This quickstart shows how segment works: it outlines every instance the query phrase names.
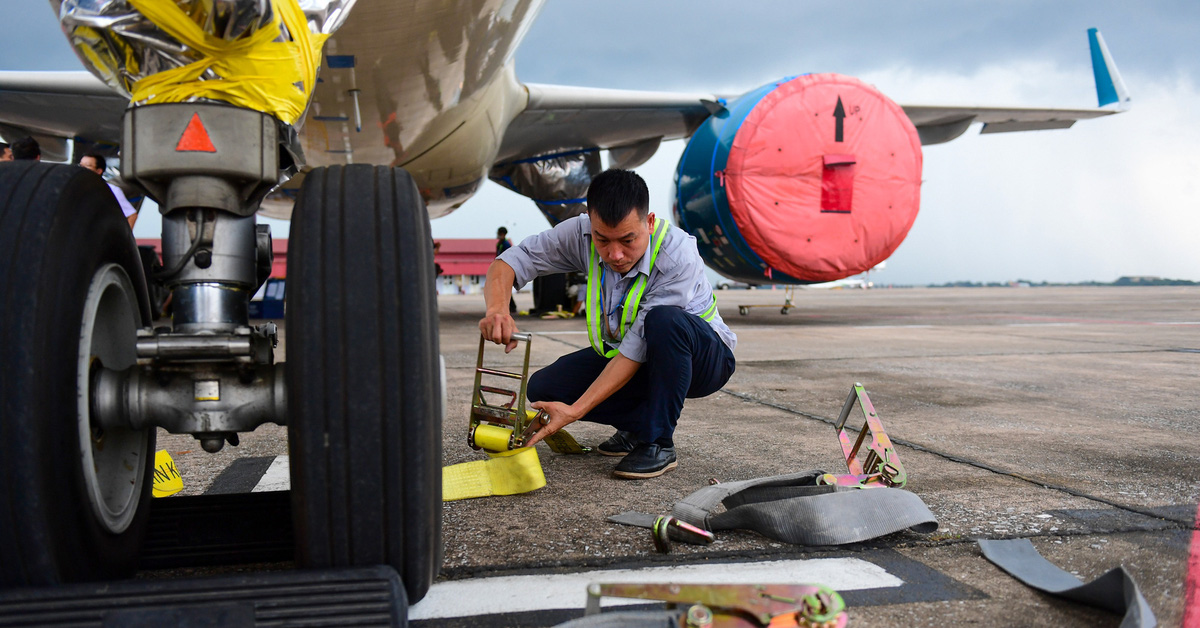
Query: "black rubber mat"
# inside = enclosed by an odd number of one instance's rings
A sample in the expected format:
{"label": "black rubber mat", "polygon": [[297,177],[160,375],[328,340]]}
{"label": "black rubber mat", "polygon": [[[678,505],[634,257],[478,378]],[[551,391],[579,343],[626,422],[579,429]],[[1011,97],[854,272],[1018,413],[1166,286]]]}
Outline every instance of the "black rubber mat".
{"label": "black rubber mat", "polygon": [[124,628],[142,627],[239,628],[266,626],[404,626],[407,619],[407,604],[403,585],[396,571],[387,567],[310,571],[293,571],[171,580],[136,580],[111,583],[94,583],[30,589],[17,589],[0,592],[0,627],[18,626]]}
{"label": "black rubber mat", "polygon": [[294,547],[289,491],[189,496],[155,499],[151,507],[150,526],[139,567],[144,570],[220,565],[289,561],[293,559]]}

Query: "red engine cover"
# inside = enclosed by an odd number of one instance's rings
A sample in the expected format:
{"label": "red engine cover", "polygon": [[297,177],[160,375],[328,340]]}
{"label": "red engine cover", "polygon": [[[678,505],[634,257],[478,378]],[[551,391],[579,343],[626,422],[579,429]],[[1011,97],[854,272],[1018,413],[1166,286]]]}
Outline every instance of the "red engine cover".
{"label": "red engine cover", "polygon": [[903,240],[914,221],[919,207],[922,154],[918,132],[900,107],[876,89],[854,78],[835,74],[815,74],[796,78],[771,91],[753,108],[734,137],[724,176],[730,211],[743,237],[768,265],[798,279],[815,282],[833,281],[866,271],[888,258]]}

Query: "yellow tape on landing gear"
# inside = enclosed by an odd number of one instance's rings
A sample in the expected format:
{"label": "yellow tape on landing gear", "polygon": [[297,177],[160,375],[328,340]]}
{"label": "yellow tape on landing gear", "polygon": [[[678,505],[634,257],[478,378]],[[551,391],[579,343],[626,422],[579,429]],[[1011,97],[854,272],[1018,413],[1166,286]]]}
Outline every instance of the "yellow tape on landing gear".
{"label": "yellow tape on landing gear", "polygon": [[443,501],[452,501],[472,498],[526,493],[545,486],[546,481],[535,447],[525,447],[514,450],[496,453],[488,452],[489,459],[469,462],[443,467]]}
{"label": "yellow tape on landing gear", "polygon": [[[130,4],[158,28],[198,54],[199,59],[188,64],[152,74],[137,81],[132,87],[131,100],[138,104],[186,102],[198,98],[211,99],[269,114],[289,124],[295,124],[307,107],[315,82],[323,44],[328,35],[310,33],[305,16],[297,0],[274,0],[274,21],[248,36],[229,42],[205,31],[175,2],[156,0],[129,0]],[[285,26],[291,41],[283,41],[281,25]]]}

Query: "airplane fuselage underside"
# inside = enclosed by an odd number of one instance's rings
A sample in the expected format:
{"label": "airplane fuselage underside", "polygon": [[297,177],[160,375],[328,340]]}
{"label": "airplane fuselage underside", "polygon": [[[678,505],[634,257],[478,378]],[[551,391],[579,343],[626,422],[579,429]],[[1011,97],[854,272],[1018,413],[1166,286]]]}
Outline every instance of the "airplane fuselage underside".
{"label": "airplane fuselage underside", "polygon": [[375,0],[360,0],[343,26],[327,42],[320,79],[304,121],[303,146],[309,166],[321,166],[357,163],[389,164],[409,170],[426,200],[431,217],[440,217],[470,197],[482,183],[497,153],[507,125],[525,106],[528,96],[513,72],[513,54],[541,7],[542,0],[506,0],[465,3],[437,2],[398,3]]}

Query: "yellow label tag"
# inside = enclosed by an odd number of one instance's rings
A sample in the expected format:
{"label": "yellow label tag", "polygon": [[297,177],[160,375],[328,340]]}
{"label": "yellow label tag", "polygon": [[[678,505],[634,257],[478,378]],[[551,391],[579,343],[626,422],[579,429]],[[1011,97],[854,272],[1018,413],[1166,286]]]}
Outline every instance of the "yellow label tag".
{"label": "yellow label tag", "polygon": [[202,380],[194,382],[194,401],[220,401],[220,386],[218,380]]}
{"label": "yellow label tag", "polygon": [[183,482],[172,458],[166,450],[158,450],[155,456],[155,466],[153,476],[152,496],[157,498],[170,496],[183,490]]}

